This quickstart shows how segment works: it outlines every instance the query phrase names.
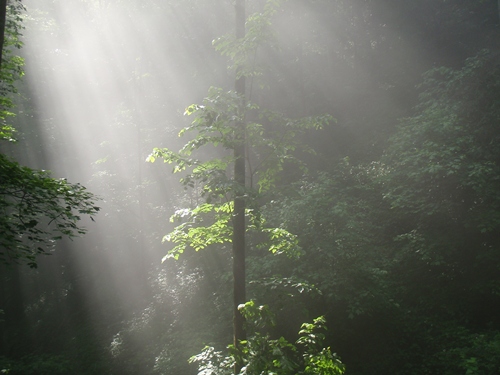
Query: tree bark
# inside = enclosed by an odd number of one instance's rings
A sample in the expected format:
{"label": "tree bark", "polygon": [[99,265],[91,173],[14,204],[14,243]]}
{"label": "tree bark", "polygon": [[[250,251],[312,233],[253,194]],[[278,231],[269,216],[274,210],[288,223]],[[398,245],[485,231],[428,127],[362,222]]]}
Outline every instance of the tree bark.
{"label": "tree bark", "polygon": [[2,60],[3,54],[3,50],[5,35],[6,20],[7,6],[7,0],[0,0],[0,69],[1,67]]}
{"label": "tree bark", "polygon": [[[246,303],[246,289],[245,280],[246,276],[245,263],[245,234],[246,230],[245,217],[245,200],[244,193],[246,182],[245,157],[245,124],[243,119],[235,124],[235,139],[236,139],[234,151],[235,162],[234,167],[234,175],[236,186],[234,201],[232,251],[233,257],[233,343],[236,349],[240,346],[240,341],[246,339],[245,325],[245,320],[238,308],[238,305]],[[237,0],[235,5],[236,21],[236,38],[243,38],[245,35],[245,0]],[[236,69],[235,90],[241,97],[243,109],[245,103],[245,77],[240,76],[240,68]],[[243,365],[240,360],[236,360],[234,371],[235,375],[239,373]]]}

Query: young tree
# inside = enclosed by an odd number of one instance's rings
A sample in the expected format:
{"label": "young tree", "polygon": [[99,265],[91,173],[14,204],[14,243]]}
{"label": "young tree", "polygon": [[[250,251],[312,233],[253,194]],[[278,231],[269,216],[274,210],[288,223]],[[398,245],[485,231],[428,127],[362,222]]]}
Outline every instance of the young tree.
{"label": "young tree", "polygon": [[[233,345],[238,348],[241,341],[246,339],[246,334],[244,326],[244,318],[242,314],[239,310],[239,305],[246,303],[246,288],[245,283],[246,279],[245,258],[245,235],[246,231],[245,214],[245,201],[244,192],[246,185],[245,151],[246,147],[245,112],[242,117],[236,121],[234,129],[234,138],[240,140],[233,149],[234,155],[234,179],[236,186],[233,203],[233,234],[232,243],[233,265]],[[235,23],[236,39],[244,39],[245,35],[245,0],[237,0],[235,4],[236,25]],[[241,66],[238,66],[236,71],[235,92],[242,102],[240,106],[244,107],[245,103],[245,89],[246,79],[242,71]],[[234,372],[238,373],[241,368],[241,364],[236,360]]]}
{"label": "young tree", "polygon": [[[329,115],[292,120],[278,113],[262,109],[245,98],[245,81],[247,76],[253,74],[248,64],[248,57],[268,36],[267,26],[280,1],[267,2],[263,12],[249,17],[245,33],[245,5],[243,0],[237,0],[236,5],[236,37],[225,36],[216,42],[216,48],[232,59],[236,75],[234,92],[212,87],[201,105],[190,105],[184,113],[195,117],[191,125],[181,131],[180,136],[193,131],[194,137],[177,153],[167,149],[155,149],[148,159],[151,163],[161,157],[165,162],[175,164],[174,172],[188,171],[180,181],[187,187],[198,189],[205,202],[193,208],[178,210],[171,220],[184,221],[163,239],[177,244],[166,256],[176,258],[189,247],[198,250],[217,244],[231,243],[233,263],[233,345],[236,350],[241,349],[246,337],[244,316],[240,310],[246,301],[245,263],[246,237],[249,231],[258,231],[268,236],[259,246],[268,246],[272,252],[297,253],[296,238],[282,228],[268,228],[260,212],[260,206],[275,185],[286,164],[299,161],[294,157],[300,149],[307,150],[298,139],[299,135],[310,129],[320,129],[331,121]],[[192,156],[200,149],[210,144],[213,148],[211,152],[221,156],[205,161],[202,155]],[[244,363],[236,355],[234,372],[239,373]]]}

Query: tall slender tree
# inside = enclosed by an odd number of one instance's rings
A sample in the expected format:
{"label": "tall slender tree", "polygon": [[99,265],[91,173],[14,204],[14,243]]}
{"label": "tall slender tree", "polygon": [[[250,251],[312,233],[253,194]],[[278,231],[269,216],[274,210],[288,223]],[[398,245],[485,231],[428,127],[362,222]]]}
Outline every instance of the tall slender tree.
{"label": "tall slender tree", "polygon": [[[192,131],[194,138],[187,142],[179,152],[155,148],[147,160],[153,162],[158,158],[175,165],[173,173],[189,170],[181,180],[184,186],[198,189],[205,202],[193,208],[177,210],[170,220],[182,222],[163,239],[177,244],[164,259],[172,257],[176,259],[187,249],[201,250],[216,245],[231,244],[233,276],[233,327],[234,373],[239,374],[248,362],[244,307],[247,301],[245,260],[247,234],[251,229],[261,234],[255,240],[255,247],[266,247],[273,253],[286,253],[293,256],[298,255],[296,237],[282,228],[269,228],[260,211],[260,207],[276,184],[279,175],[284,169],[284,165],[296,161],[295,156],[299,150],[310,151],[297,139],[308,129],[319,129],[331,121],[330,116],[309,117],[296,120],[287,118],[281,114],[270,110],[262,110],[246,98],[246,77],[251,76],[255,68],[249,59],[260,46],[268,42],[269,34],[268,25],[280,5],[280,1],[268,1],[262,11],[247,18],[245,12],[245,0],[237,0],[235,4],[235,34],[218,38],[215,44],[216,49],[231,59],[235,72],[234,90],[226,92],[222,89],[212,87],[201,105],[193,104],[186,109],[185,114],[195,116],[191,125],[181,130],[179,136]],[[204,146],[213,146],[219,156],[221,151],[224,156],[206,161],[202,154],[199,160],[192,155]]]}
{"label": "tall slender tree", "polygon": [[[245,280],[246,276],[245,263],[245,235],[246,231],[245,218],[245,202],[246,168],[245,156],[246,142],[245,117],[238,120],[235,124],[235,139],[239,140],[234,148],[234,177],[237,188],[234,198],[232,251],[233,259],[233,345],[238,349],[240,341],[246,339],[246,333],[244,327],[244,318],[239,309],[239,305],[246,303],[246,289]],[[237,0],[235,4],[236,25],[235,23],[236,39],[243,39],[245,36],[245,0]],[[245,89],[246,79],[243,73],[241,65],[236,69],[235,90],[241,101],[241,107],[245,108]],[[237,361],[234,370],[236,374],[241,370],[242,364]]]}
{"label": "tall slender tree", "polygon": [[3,54],[3,48],[5,33],[6,20],[7,0],[0,0],[0,65],[1,67],[1,63]]}

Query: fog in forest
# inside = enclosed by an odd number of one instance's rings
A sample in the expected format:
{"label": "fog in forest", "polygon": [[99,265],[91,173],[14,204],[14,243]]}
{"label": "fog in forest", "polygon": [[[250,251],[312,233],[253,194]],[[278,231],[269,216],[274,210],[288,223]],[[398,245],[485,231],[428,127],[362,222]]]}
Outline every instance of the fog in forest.
{"label": "fog in forest", "polygon": [[[439,374],[441,364],[466,372],[461,360],[477,358],[477,374],[491,374],[500,369],[498,353],[483,367],[478,350],[489,354],[499,342],[500,323],[490,309],[498,300],[498,281],[493,264],[500,264],[496,189],[497,153],[474,154],[471,159],[485,167],[467,170],[467,177],[484,173],[484,184],[464,183],[481,197],[454,194],[449,181],[427,187],[427,178],[397,175],[397,171],[420,165],[416,160],[399,167],[397,148],[410,138],[426,137],[424,131],[390,140],[408,120],[408,129],[417,127],[419,96],[424,72],[444,66],[458,71],[485,47],[498,54],[498,23],[496,1],[397,1],[284,0],[265,27],[266,37],[247,60],[256,73],[246,77],[246,98],[262,108],[283,113],[288,119],[327,115],[334,119],[325,129],[306,131],[298,141],[316,152],[294,154],[306,164],[308,173],[294,165],[285,165],[275,192],[269,193],[262,204],[271,224],[296,234],[305,255],[297,260],[263,251],[248,240],[248,297],[274,304],[278,321],[270,336],[295,340],[300,324],[322,314],[327,316],[327,342],[346,364],[346,374],[417,374],[429,368]],[[52,172],[52,176],[81,184],[98,196],[100,211],[93,222],[83,214],[81,224],[89,230],[83,237],[58,241],[46,256],[38,257],[36,270],[23,265],[4,267],[3,276],[0,368],[12,368],[12,374],[196,374],[196,366],[186,361],[208,344],[222,351],[231,341],[231,251],[226,245],[198,252],[188,251],[177,260],[161,260],[174,245],[161,239],[175,227],[168,219],[177,209],[199,205],[204,199],[197,189],[184,189],[169,164],[145,162],[155,146],[178,150],[187,141],[177,134],[194,119],[183,113],[190,104],[202,102],[211,86],[233,91],[235,76],[231,60],[215,49],[212,41],[235,32],[234,1],[172,0],[24,0],[22,49],[17,52],[25,59],[25,75],[19,83],[13,124],[18,131],[18,144],[1,144],[0,150],[23,165]],[[484,252],[492,269],[472,268],[485,279],[468,289],[475,277],[463,270],[472,261],[452,234],[461,232],[462,218],[453,204],[468,206],[470,222],[463,218],[471,249]],[[266,0],[247,1],[247,16],[262,17]],[[413,185],[417,198],[390,199],[406,189]],[[439,143],[462,138],[459,131],[431,139]],[[453,297],[464,292],[468,316],[458,314],[462,305]],[[498,126],[498,103],[485,106]],[[207,148],[206,159],[222,155],[220,148]],[[417,355],[408,350],[414,331],[420,331],[413,343]],[[40,369],[21,370],[21,364],[35,363]],[[480,133],[497,140],[498,129]],[[376,181],[394,169],[396,178]],[[432,336],[442,345],[427,349]],[[458,344],[445,350],[446,338]],[[439,205],[449,198],[452,203],[441,210]],[[435,364],[421,359],[437,355]],[[491,92],[498,93],[498,74]],[[449,288],[440,295],[436,284]],[[428,328],[448,326],[438,333]],[[482,226],[481,215],[492,227]],[[468,308],[477,303],[484,311]]]}

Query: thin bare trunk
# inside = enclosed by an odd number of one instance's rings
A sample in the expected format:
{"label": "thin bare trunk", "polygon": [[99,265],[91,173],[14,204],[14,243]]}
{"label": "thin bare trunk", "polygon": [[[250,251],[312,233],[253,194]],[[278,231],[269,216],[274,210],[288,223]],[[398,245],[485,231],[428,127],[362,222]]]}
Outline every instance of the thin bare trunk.
{"label": "thin bare trunk", "polygon": [[[234,169],[234,176],[237,187],[234,200],[232,249],[233,255],[233,336],[235,348],[239,347],[240,341],[246,339],[246,334],[244,326],[244,318],[238,309],[238,306],[246,302],[245,269],[245,234],[246,230],[245,219],[245,205],[244,190],[246,183],[245,158],[245,125],[244,120],[235,124],[235,137],[238,141],[234,151],[235,162]],[[235,5],[236,15],[236,38],[243,38],[245,35],[245,0],[237,0]],[[238,69],[235,81],[235,90],[241,96],[244,106],[245,84],[245,77],[239,75],[240,71]],[[235,374],[239,373],[242,367],[242,363],[238,360],[235,365],[234,370]]]}
{"label": "thin bare trunk", "polygon": [[6,20],[7,6],[7,0],[0,0],[0,67],[1,65],[3,54],[3,50],[5,35]]}

